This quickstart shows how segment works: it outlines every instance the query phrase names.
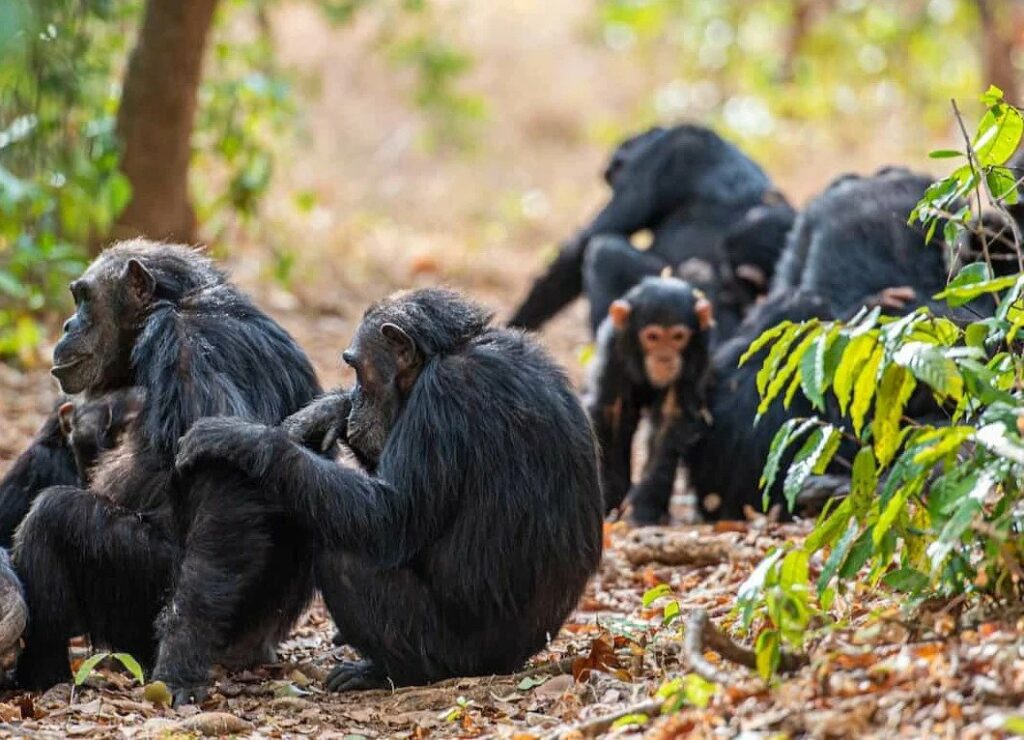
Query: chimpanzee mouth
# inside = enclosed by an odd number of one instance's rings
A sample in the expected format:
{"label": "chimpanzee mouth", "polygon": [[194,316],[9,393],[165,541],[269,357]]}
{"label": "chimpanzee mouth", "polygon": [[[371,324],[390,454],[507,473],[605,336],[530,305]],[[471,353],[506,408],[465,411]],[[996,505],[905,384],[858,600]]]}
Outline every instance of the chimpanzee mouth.
{"label": "chimpanzee mouth", "polygon": [[68,371],[73,369],[88,359],[89,359],[87,355],[79,355],[66,362],[59,364],[55,364],[51,369],[51,375],[57,376]]}

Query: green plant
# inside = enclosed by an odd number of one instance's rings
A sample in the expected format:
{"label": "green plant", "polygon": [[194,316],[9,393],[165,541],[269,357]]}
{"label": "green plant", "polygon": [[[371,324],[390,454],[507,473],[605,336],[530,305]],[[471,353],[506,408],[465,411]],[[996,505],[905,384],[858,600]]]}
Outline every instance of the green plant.
{"label": "green plant", "polygon": [[140,685],[144,684],[143,669],[137,660],[128,653],[117,653],[101,652],[93,655],[82,662],[75,673],[74,678],[74,686],[82,686],[100,663],[107,658],[112,658],[118,661]]}
{"label": "green plant", "polygon": [[[758,379],[763,411],[773,401],[787,403],[799,389],[821,411],[829,393],[850,424],[843,430],[815,418],[791,421],[776,434],[762,483],[769,488],[778,475],[781,453],[800,438],[805,440],[785,474],[784,488],[789,505],[809,475],[821,471],[836,453],[841,434],[849,437],[859,448],[852,462],[850,495],[825,509],[802,547],[770,554],[740,591],[739,604],[747,624],[760,615],[767,625],[757,639],[758,664],[766,674],[776,665],[780,638],[799,648],[813,616],[827,612],[836,593],[851,589],[866,568],[868,585],[883,584],[914,599],[938,594],[1019,598],[1024,587],[1024,439],[1024,367],[1020,331],[1024,324],[1024,273],[995,277],[988,249],[983,260],[963,267],[936,298],[955,308],[975,308],[976,320],[935,315],[924,306],[901,318],[881,317],[879,310],[863,311],[851,321],[784,323],[766,332],[751,347],[744,359],[767,347],[768,354]],[[1018,184],[1004,164],[1020,143],[1024,129],[1020,112],[1006,103],[994,87],[981,97],[987,110],[974,137],[965,137],[965,150],[932,153],[938,157],[963,157],[964,164],[930,188],[910,218],[932,232],[941,224],[948,242],[961,244],[968,229],[983,241],[999,238],[978,217],[983,204],[1000,212],[1016,201]],[[913,392],[928,391],[948,414],[948,422],[929,424],[908,419],[903,412]],[[813,582],[818,604],[813,603],[808,558],[820,550],[828,553]],[[1020,259],[1019,234],[1011,238]]]}

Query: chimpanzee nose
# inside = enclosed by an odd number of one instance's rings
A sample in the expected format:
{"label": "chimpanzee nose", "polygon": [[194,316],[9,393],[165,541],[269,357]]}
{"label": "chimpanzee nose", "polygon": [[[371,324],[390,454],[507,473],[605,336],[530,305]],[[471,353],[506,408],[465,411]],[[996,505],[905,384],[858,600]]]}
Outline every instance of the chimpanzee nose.
{"label": "chimpanzee nose", "polygon": [[65,321],[62,328],[63,332],[67,333],[71,330],[73,322],[73,317]]}

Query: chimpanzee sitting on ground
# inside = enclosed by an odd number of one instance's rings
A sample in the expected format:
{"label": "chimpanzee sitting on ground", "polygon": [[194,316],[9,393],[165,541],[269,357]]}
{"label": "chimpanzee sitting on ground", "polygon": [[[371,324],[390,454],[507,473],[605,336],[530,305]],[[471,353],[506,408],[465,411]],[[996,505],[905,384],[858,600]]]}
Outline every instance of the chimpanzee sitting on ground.
{"label": "chimpanzee sitting on ground", "polygon": [[60,427],[72,450],[81,484],[88,487],[92,471],[102,453],[117,446],[121,437],[141,412],[146,395],[141,388],[130,387],[111,392],[96,399],[78,403],[66,401],[57,409]]}
{"label": "chimpanzee sitting on ground", "polygon": [[[510,325],[535,330],[579,295],[585,286],[584,267],[594,237],[601,235],[612,240],[616,246],[629,251],[608,255],[607,266],[599,270],[604,280],[590,283],[587,296],[596,304],[591,313],[594,331],[606,314],[608,304],[647,275],[658,274],[666,266],[674,269],[691,258],[707,264],[713,280],[722,262],[719,250],[723,235],[751,209],[777,198],[765,173],[741,151],[709,129],[693,125],[682,125],[667,129],[656,128],[624,142],[614,154],[605,176],[613,191],[611,199],[590,224],[562,246],[546,273],[536,280],[531,291],[510,320]],[[630,246],[629,237],[645,228],[653,231],[653,242],[645,252]]]}
{"label": "chimpanzee sitting on ground", "polygon": [[[681,458],[702,427],[709,367],[709,331],[713,322],[711,303],[688,284],[675,278],[647,278],[612,304],[598,334],[598,349],[591,376],[587,405],[601,452],[602,484],[607,512],[620,506],[628,492],[632,519],[639,523],[656,523],[666,512]],[[642,412],[650,412],[652,430],[649,440],[649,452],[643,479],[631,488],[632,443]]]}
{"label": "chimpanzee sitting on ground", "polygon": [[[489,313],[442,289],[396,295],[369,308],[344,359],[358,375],[354,389],[325,398],[327,424],[310,421],[318,445],[333,419],[347,418],[341,439],[367,468],[363,473],[321,458],[290,440],[288,432],[234,418],[199,421],[182,441],[177,465],[193,489],[215,471],[234,465],[252,479],[252,507],[282,508],[298,515],[318,548],[317,581],[341,634],[366,660],[338,665],[327,681],[333,691],[430,682],[446,677],[511,672],[554,637],[599,563],[602,544],[602,508],[595,445],[587,418],[566,377],[538,345],[520,333],[488,327]],[[231,585],[247,578],[249,561],[215,547],[226,559],[194,572],[180,584],[173,605],[180,629],[166,634],[155,676],[172,686],[179,700],[190,698],[207,679],[205,657],[237,613],[228,609]],[[212,615],[192,608],[209,589],[217,589],[223,609]],[[192,543],[224,539],[219,529],[189,534]],[[243,538],[252,519],[235,522]]]}
{"label": "chimpanzee sitting on ground", "polygon": [[[768,353],[764,349],[741,368],[736,365],[749,344],[764,331],[784,320],[848,318],[864,306],[878,306],[888,313],[900,314],[931,301],[931,296],[943,288],[948,270],[940,239],[926,243],[922,229],[907,224],[907,218],[931,181],[902,168],[887,168],[867,178],[848,174],[837,179],[801,213],[782,257],[769,298],[754,309],[734,338],[714,351],[710,407],[713,424],[687,452],[685,463],[702,513],[706,519],[743,518],[745,506],[761,511],[762,493],[758,484],[774,435],[786,420],[816,413],[799,391],[788,410],[777,400],[755,426],[754,421],[760,398],[756,388],[756,375]],[[770,493],[770,506],[782,503],[782,475]],[[843,424],[837,409],[830,407],[824,415],[829,422]],[[799,448],[796,443],[783,458],[780,469],[785,469]],[[848,450],[842,447],[837,457],[849,460]]]}
{"label": "chimpanzee sitting on ground", "polygon": [[[183,558],[178,530],[189,511],[176,503],[172,477],[179,439],[198,417],[227,414],[275,425],[320,392],[312,367],[290,335],[253,305],[205,256],[185,247],[137,241],[108,248],[71,287],[77,308],[54,352],[54,373],[66,394],[81,394],[86,404],[114,389],[137,386],[146,392],[142,406],[118,447],[102,455],[88,490],[63,485],[38,492],[17,477],[6,481],[25,507],[33,495],[36,499],[16,534],[13,565],[23,582],[30,620],[15,680],[22,688],[43,689],[69,678],[68,638],[86,633],[95,645],[121,649],[150,665],[156,649],[155,618],[170,596],[176,571]],[[302,610],[313,592],[313,564],[310,542],[283,513],[246,538],[227,528],[219,537],[247,556],[259,546],[273,551],[262,563],[261,579],[247,595],[253,605],[218,645],[218,656],[241,662],[261,659]],[[20,469],[16,476],[30,476],[36,487],[59,481],[49,469]],[[245,484],[237,473],[224,471],[218,482],[228,492]],[[16,575],[0,565],[0,581],[16,583]],[[272,589],[281,596],[272,604],[263,604],[262,595]],[[11,644],[19,635],[0,634],[0,648]],[[13,598],[0,604],[1,611],[18,607]],[[36,442],[23,457],[37,461]],[[216,604],[218,584],[205,596]],[[47,425],[60,426],[56,412]],[[226,494],[222,505],[232,506]]]}

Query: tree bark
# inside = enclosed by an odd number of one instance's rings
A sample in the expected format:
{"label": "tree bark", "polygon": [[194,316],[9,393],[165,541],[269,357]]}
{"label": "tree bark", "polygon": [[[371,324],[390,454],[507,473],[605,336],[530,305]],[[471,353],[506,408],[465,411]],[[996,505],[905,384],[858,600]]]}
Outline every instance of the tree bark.
{"label": "tree bark", "polygon": [[196,216],[188,194],[188,170],[191,152],[191,138],[205,46],[217,0],[147,0],[139,37],[128,63],[117,121],[118,132],[123,148],[121,168],[132,184],[132,198],[115,225],[113,236],[118,239],[139,236],[193,243],[197,236]]}
{"label": "tree bark", "polygon": [[1020,92],[1016,71],[1012,63],[1015,50],[1023,30],[1024,18],[1024,5],[1018,0],[976,0],[980,19],[982,35],[982,63],[985,86],[992,84],[1003,90],[1005,99],[1012,104],[1021,105]]}

